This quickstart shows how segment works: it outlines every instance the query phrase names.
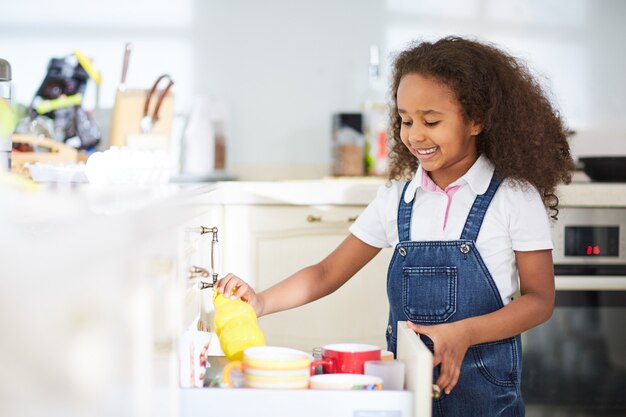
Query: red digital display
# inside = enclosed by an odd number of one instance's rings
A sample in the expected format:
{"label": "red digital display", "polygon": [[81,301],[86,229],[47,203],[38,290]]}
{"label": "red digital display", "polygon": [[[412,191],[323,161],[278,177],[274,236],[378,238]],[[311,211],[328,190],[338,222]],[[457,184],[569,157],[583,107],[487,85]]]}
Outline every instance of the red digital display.
{"label": "red digital display", "polygon": [[619,226],[565,226],[565,256],[619,256]]}
{"label": "red digital display", "polygon": [[600,247],[596,245],[594,246],[588,245],[586,250],[586,254],[589,255],[600,255]]}

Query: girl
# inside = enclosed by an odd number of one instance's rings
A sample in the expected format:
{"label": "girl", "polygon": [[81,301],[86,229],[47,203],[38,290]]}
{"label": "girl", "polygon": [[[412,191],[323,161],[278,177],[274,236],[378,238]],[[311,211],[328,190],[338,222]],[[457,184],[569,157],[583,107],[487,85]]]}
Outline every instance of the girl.
{"label": "girl", "polygon": [[547,320],[552,314],[554,299],[554,281],[548,208],[556,219],[558,200],[554,193],[557,183],[569,183],[573,166],[563,124],[536,81],[519,61],[491,45],[451,36],[432,43],[420,43],[399,54],[395,60],[392,80],[390,182],[379,189],[377,196],[350,228],[351,234],[322,262],[302,269],[275,286],[258,294],[241,279],[229,273],[217,283],[218,290],[246,300],[260,316],[299,306],[329,294],[339,288],[384,247],[396,246],[386,277],[390,310],[387,332],[388,349],[396,353],[396,321],[406,319],[434,353],[434,380],[443,393],[432,405],[437,416],[524,416],[524,407],[520,391],[521,369],[521,348],[520,333]]}

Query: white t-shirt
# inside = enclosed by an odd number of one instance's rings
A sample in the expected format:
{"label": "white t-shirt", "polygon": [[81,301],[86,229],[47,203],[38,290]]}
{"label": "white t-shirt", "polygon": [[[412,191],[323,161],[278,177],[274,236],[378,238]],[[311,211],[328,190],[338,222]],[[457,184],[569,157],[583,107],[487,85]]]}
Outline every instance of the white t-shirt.
{"label": "white t-shirt", "polygon": [[[498,288],[504,304],[508,303],[519,288],[518,275],[514,251],[533,251],[553,248],[549,218],[538,191],[530,184],[517,185],[509,180],[504,180],[491,201],[477,238],[476,246]],[[455,240],[459,239],[471,207],[477,195],[486,193],[494,168],[490,161],[482,155],[464,175],[448,187],[459,186],[451,200],[445,193],[427,191],[422,188],[422,166],[418,168],[406,191],[405,200],[409,204],[413,199],[413,209],[411,223],[411,240],[423,241]],[[378,248],[393,247],[399,242],[397,226],[397,212],[405,181],[393,181],[380,187],[375,198],[350,228],[350,232],[365,243]],[[447,211],[447,221],[444,227]]]}

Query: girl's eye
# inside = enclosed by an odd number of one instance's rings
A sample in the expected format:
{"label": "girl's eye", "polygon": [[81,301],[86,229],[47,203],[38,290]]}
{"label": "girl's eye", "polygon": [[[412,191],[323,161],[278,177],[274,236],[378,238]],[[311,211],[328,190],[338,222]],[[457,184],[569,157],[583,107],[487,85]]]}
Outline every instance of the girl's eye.
{"label": "girl's eye", "polygon": [[433,127],[439,124],[440,121],[428,121],[424,120],[424,125],[428,127]]}
{"label": "girl's eye", "polygon": [[402,121],[401,124],[405,126],[411,126],[412,122],[410,121]]}

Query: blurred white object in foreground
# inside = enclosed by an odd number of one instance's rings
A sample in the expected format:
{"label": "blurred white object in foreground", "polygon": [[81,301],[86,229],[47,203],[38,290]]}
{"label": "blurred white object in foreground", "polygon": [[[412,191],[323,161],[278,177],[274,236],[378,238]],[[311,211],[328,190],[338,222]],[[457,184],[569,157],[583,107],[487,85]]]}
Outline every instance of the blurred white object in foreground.
{"label": "blurred white object in foreground", "polygon": [[106,151],[93,153],[87,161],[85,172],[87,178],[91,184],[100,185],[125,184],[163,184],[169,181],[171,174],[171,163],[168,153],[163,150],[136,149],[124,147],[120,148],[113,147]]}
{"label": "blurred white object in foreground", "polygon": [[[153,226],[173,208],[147,204],[105,214],[94,210],[109,201],[106,195],[59,188],[23,189],[0,184],[0,194],[6,198],[0,208],[0,254],[0,335],[0,416],[23,417],[46,416],[50,417],[115,416],[129,417],[176,416],[177,365],[176,361],[180,290],[176,280],[176,239]],[[132,193],[141,197],[141,189]]]}
{"label": "blurred white object in foreground", "polygon": [[28,168],[31,178],[35,181],[41,183],[82,183],[87,182],[87,178],[85,176],[85,164],[82,162],[75,164],[62,164],[35,162],[37,163],[26,163],[24,166]]}

